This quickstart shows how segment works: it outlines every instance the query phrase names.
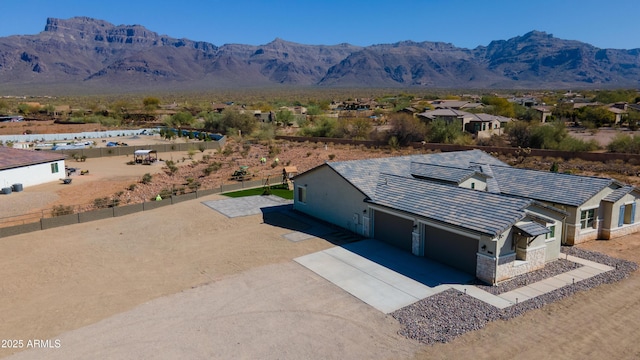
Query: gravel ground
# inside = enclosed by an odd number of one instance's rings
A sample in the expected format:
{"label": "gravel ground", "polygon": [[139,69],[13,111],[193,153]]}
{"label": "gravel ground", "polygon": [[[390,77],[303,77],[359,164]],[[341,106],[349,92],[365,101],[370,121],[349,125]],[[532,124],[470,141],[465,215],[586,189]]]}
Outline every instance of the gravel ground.
{"label": "gravel ground", "polygon": [[[639,267],[636,263],[611,257],[603,254],[570,247],[563,247],[562,252],[571,255],[611,266],[616,269],[598,275],[591,278],[501,310],[486,303],[453,289],[435,295],[393,312],[392,316],[400,322],[402,326],[399,334],[426,344],[446,343],[467,332],[480,329],[490,322],[499,319],[507,320],[521,315],[530,310],[540,308],[546,304],[553,303],[580,291],[584,291],[606,283],[611,283],[622,280]],[[542,270],[523,275],[497,286],[475,285],[494,294],[499,294],[579,267],[581,265],[561,259],[548,265]]]}
{"label": "gravel ground", "polygon": [[574,262],[563,259],[558,259],[558,260],[548,264],[542,269],[531,272],[506,281],[494,286],[479,282],[473,285],[494,295],[502,294],[538,281],[564,273],[568,271],[582,267],[582,265]]}

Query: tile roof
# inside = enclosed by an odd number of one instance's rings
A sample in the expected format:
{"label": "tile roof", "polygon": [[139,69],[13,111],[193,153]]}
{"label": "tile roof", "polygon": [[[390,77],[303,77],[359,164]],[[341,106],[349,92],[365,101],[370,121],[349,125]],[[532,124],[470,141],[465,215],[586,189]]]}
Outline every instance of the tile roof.
{"label": "tile roof", "polygon": [[635,187],[630,185],[626,185],[613,191],[613,192],[609,194],[602,199],[604,201],[611,202],[615,202],[619,200],[627,194],[635,190]]}
{"label": "tile roof", "polygon": [[492,165],[491,169],[493,176],[499,184],[499,192],[503,194],[549,202],[574,206],[580,206],[605,188],[613,184],[614,179],[574,175],[516,168],[503,166],[496,166]]}
{"label": "tile roof", "polygon": [[525,209],[532,204],[533,200],[509,198],[501,195],[432,182],[383,173],[379,178],[376,185],[375,193],[370,202],[374,204],[385,206],[417,215],[436,221],[493,236],[498,235],[526,216]]}
{"label": "tile roof", "polygon": [[454,117],[463,118],[470,117],[471,113],[463,111],[447,108],[438,108],[440,109],[431,110],[427,111],[417,114],[419,116],[428,118],[433,119],[440,117]]}
{"label": "tile roof", "polygon": [[382,172],[408,177],[411,173],[411,162],[416,162],[437,165],[442,165],[457,168],[469,168],[470,164],[475,163],[491,164],[501,166],[509,166],[503,162],[480,150],[475,149],[467,151],[448,152],[405,156],[373,159],[345,161],[339,162],[329,162],[328,165],[353,185],[369,197],[373,197],[379,175]]}
{"label": "tile roof", "polygon": [[532,237],[548,233],[550,233],[550,230],[544,226],[538,223],[531,221],[519,221],[514,226],[529,236]]}
{"label": "tile roof", "polygon": [[475,175],[477,173],[482,175],[482,177],[486,177],[486,174],[477,171],[469,168],[468,169],[423,163],[415,162],[411,162],[410,167],[411,175],[417,178],[449,182],[459,184]]}
{"label": "tile roof", "polygon": [[15,168],[43,163],[52,162],[65,159],[67,155],[43,151],[38,151],[18,149],[6,147],[0,147],[0,170]]}

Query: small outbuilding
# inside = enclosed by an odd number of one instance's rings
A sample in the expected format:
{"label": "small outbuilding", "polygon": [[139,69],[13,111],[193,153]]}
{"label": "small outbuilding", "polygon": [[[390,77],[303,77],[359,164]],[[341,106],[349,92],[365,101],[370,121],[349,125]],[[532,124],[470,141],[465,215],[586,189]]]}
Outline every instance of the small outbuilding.
{"label": "small outbuilding", "polygon": [[134,153],[134,160],[136,164],[150,165],[154,162],[158,161],[157,151],[155,150],[136,150]]}
{"label": "small outbuilding", "polygon": [[23,187],[32,186],[54,181],[58,181],[60,177],[64,177],[65,163],[66,155],[52,152],[27,150],[5,147],[0,147],[0,185],[4,188],[15,184],[19,184]]}

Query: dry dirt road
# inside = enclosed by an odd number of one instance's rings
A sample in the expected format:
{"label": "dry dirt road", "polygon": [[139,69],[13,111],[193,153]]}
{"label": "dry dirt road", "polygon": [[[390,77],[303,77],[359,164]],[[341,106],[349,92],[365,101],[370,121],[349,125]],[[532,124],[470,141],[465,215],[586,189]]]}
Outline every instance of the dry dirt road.
{"label": "dry dirt road", "polygon": [[[203,205],[201,201],[218,199],[219,194],[137,214],[5,238],[0,243],[0,268],[2,301],[0,305],[0,333],[3,339],[35,339],[60,340],[60,349],[22,349],[15,359],[34,359],[103,358],[107,359],[182,358],[305,358],[456,359],[460,358],[497,359],[517,358],[524,359],[631,359],[640,357],[640,275],[635,273],[628,279],[581,293],[509,321],[497,321],[478,331],[466,334],[447,344],[425,346],[397,335],[399,325],[394,319],[375,310],[292,261],[295,257],[334,246],[318,238],[292,243],[280,236],[291,231],[264,223],[261,215],[230,219]],[[640,261],[640,234],[605,242],[592,242],[582,247],[635,261]],[[0,357],[12,354],[17,350],[0,349]]]}

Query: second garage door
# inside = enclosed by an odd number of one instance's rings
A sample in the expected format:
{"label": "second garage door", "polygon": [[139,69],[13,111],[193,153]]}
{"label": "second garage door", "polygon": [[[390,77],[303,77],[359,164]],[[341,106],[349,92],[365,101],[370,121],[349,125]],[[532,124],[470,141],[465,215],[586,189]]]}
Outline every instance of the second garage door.
{"label": "second garage door", "polygon": [[412,243],[413,221],[384,212],[376,210],[374,213],[374,238],[378,240],[383,241],[407,251],[412,252]]}
{"label": "second garage door", "polygon": [[424,256],[466,272],[475,275],[476,271],[478,244],[478,240],[430,226],[425,225],[424,232],[425,236],[424,249]]}

